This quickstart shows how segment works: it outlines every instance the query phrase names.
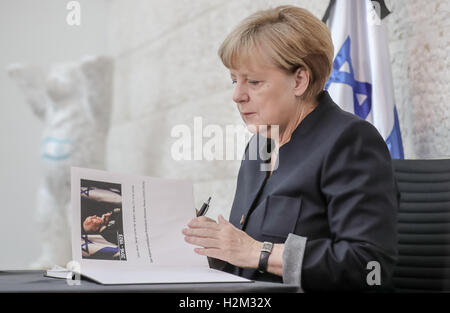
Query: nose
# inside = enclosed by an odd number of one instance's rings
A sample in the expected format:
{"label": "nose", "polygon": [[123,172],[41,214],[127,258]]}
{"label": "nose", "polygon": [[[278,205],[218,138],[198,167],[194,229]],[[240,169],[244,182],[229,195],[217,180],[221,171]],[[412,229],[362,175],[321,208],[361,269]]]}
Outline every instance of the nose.
{"label": "nose", "polygon": [[246,87],[242,86],[244,85],[239,82],[236,82],[236,84],[233,95],[233,101],[237,103],[243,103],[248,101],[249,99],[248,93]]}

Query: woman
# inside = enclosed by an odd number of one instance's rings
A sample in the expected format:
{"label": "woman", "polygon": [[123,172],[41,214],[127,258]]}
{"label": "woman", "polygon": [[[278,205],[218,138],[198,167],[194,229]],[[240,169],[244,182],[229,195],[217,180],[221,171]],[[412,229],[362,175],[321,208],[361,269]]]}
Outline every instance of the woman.
{"label": "woman", "polygon": [[[228,35],[218,52],[225,66],[229,69],[234,89],[233,99],[245,123],[256,132],[248,144],[239,172],[236,191],[229,222],[219,215],[218,223],[205,217],[194,218],[183,231],[187,242],[197,246],[196,253],[215,259],[225,261],[223,270],[252,279],[298,284],[304,291],[323,290],[377,290],[389,288],[392,271],[397,255],[396,218],[397,198],[389,152],[381,136],[370,123],[340,109],[323,89],[332,69],[333,47],[329,31],[325,25],[306,10],[290,6],[283,6],[258,12],[247,18]],[[263,150],[270,151],[270,165],[267,172],[261,170],[267,159],[259,155],[256,160],[250,157],[252,147],[262,148],[257,144],[268,141]],[[369,273],[380,277],[374,285],[368,277]],[[379,273],[371,272],[373,264],[378,264]],[[259,140],[266,137],[272,141]],[[278,126],[278,136],[274,130]]]}

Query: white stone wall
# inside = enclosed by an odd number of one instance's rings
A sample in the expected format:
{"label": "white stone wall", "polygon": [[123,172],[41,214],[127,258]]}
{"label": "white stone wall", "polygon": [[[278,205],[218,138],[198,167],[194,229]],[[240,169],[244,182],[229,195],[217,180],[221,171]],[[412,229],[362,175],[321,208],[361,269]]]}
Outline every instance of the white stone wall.
{"label": "white stone wall", "polygon": [[[116,70],[113,121],[108,144],[109,151],[107,164],[109,170],[164,177],[193,179],[197,208],[209,195],[213,196],[210,216],[215,217],[220,213],[228,216],[234,194],[239,161],[174,161],[171,156],[171,147],[177,138],[171,138],[171,128],[178,124],[186,124],[192,129],[195,116],[203,117],[203,127],[209,124],[227,125],[242,123],[231,97],[232,89],[228,72],[221,63],[217,55],[219,45],[231,29],[242,19],[258,9],[285,4],[292,4],[304,7],[321,19],[329,0],[312,1],[220,0],[175,0],[167,1],[145,0],[111,0],[110,4],[108,32],[108,49],[116,58]],[[387,17],[396,100],[403,138],[406,158],[427,158],[450,157],[450,107],[445,98],[450,95],[449,84],[449,1],[443,0],[430,2],[423,0],[386,1],[393,13]]]}
{"label": "white stone wall", "polygon": [[386,2],[393,12],[386,20],[389,32],[390,50],[397,108],[400,122],[405,153],[405,158],[450,158],[450,103],[448,99],[450,92],[450,2],[445,0],[426,1],[422,0],[394,0]]}

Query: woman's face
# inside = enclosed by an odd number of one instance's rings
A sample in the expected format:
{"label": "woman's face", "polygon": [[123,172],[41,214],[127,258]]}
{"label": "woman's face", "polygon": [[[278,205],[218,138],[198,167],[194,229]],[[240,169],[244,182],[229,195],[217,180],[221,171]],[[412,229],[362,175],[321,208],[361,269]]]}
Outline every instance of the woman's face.
{"label": "woman's face", "polygon": [[234,87],[233,99],[236,103],[242,118],[251,132],[257,131],[253,126],[268,125],[278,125],[281,130],[286,127],[293,117],[297,116],[299,105],[298,101],[295,74],[290,74],[267,62],[264,63],[260,62],[251,64],[242,64],[236,69],[230,69],[230,74]]}

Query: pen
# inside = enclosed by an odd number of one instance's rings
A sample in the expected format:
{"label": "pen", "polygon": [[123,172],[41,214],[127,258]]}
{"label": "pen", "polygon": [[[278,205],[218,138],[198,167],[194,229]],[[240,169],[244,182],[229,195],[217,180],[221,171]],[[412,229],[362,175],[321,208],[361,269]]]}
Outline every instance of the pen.
{"label": "pen", "polygon": [[210,196],[205,204],[204,202],[203,204],[199,211],[198,212],[197,217],[202,216],[204,216],[206,213],[209,207],[210,202],[211,198]]}

